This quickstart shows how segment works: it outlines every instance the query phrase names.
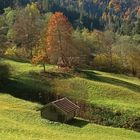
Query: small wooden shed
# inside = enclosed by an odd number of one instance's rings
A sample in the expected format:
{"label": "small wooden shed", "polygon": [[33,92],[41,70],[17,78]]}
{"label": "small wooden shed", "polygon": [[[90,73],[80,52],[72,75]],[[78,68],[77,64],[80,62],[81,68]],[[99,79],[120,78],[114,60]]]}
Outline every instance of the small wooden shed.
{"label": "small wooden shed", "polygon": [[41,115],[42,117],[52,121],[60,122],[64,122],[63,123],[68,121],[75,117],[76,114],[79,108],[79,106],[78,106],[72,102],[68,99],[67,98],[64,98],[57,100],[50,103],[44,106],[41,110]]}

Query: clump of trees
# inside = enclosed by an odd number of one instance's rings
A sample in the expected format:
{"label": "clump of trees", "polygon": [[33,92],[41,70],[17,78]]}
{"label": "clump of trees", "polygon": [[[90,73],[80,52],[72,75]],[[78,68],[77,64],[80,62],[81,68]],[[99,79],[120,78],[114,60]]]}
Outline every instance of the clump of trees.
{"label": "clump of trees", "polygon": [[0,13],[4,13],[4,8],[11,7],[15,9],[17,7],[24,7],[28,4],[30,4],[33,2],[37,3],[39,9],[41,13],[61,11],[62,12],[68,17],[75,28],[79,27],[82,28],[84,27],[89,29],[92,30],[96,28],[97,29],[103,29],[101,30],[107,29],[111,29],[115,32],[119,33],[120,34],[131,35],[134,31],[135,33],[136,23],[140,15],[139,0],[98,0],[100,1],[94,0],[0,0],[1,5],[0,6]]}
{"label": "clump of trees", "polygon": [[33,2],[30,6],[29,3],[25,8],[18,10],[17,9],[17,13],[15,21],[13,25],[13,31],[14,35],[13,36],[13,41],[18,45],[16,46],[24,48],[29,51],[29,56],[27,56],[31,59],[33,56],[33,49],[36,45],[39,39],[40,31],[40,13],[38,9],[36,4],[34,3]]}
{"label": "clump of trees", "polygon": [[[107,71],[120,73],[131,74],[134,76],[140,76],[140,46],[139,39],[135,36],[120,36],[112,32],[111,32],[108,31],[101,34],[102,37],[98,40],[100,40],[98,43],[100,42],[96,56],[93,63],[94,63],[94,67],[97,69]],[[98,38],[98,36],[95,37]]]}
{"label": "clump of trees", "polygon": [[[24,7],[19,7],[14,9],[10,8],[6,8],[3,13],[0,17],[0,39],[1,43],[0,48],[0,55],[3,56],[3,55],[14,58],[18,59],[22,59],[30,61],[34,64],[41,64],[44,68],[44,72],[46,64],[53,64],[58,65],[58,67],[70,68],[79,67],[90,67],[95,69],[113,72],[131,74],[139,77],[140,65],[139,59],[140,49],[140,45],[139,20],[135,23],[135,27],[132,34],[128,35],[121,35],[113,32],[112,28],[103,32],[98,30],[89,30],[85,28],[80,28],[74,29],[72,25],[69,21],[67,17],[61,12],[57,12],[53,13],[47,12],[42,13],[38,4],[36,3],[31,3]],[[81,21],[82,17],[83,13],[81,13]]]}
{"label": "clump of trees", "polygon": [[60,12],[56,12],[56,13],[51,16],[50,16],[49,20],[47,24],[47,29],[45,26],[44,28],[43,35],[40,41],[38,49],[34,56],[32,60],[33,63],[42,63],[45,71],[45,64],[48,63],[58,65],[58,67],[65,67],[72,68],[76,66],[80,66],[83,65],[83,61],[80,60],[86,60],[86,59],[90,53],[90,47],[83,44],[83,46],[79,43],[81,43],[81,40],[79,40],[76,38],[74,30],[72,26],[64,14]]}
{"label": "clump of trees", "polygon": [[52,63],[64,66],[66,66],[70,65],[70,57],[72,57],[74,50],[70,47],[72,47],[72,34],[73,30],[72,26],[69,22],[68,20],[62,13],[58,12],[54,14],[53,14],[49,21],[47,31],[46,37],[47,49],[49,57]]}
{"label": "clump of trees", "polygon": [[63,67],[69,67],[69,68],[80,65],[81,60],[84,55],[86,56],[88,54],[86,54],[89,48],[88,47],[84,48],[78,44],[81,42],[76,42],[76,39],[73,34],[74,34],[74,31],[72,26],[68,20],[63,14],[64,13],[56,12],[50,19],[48,25],[46,37],[46,40],[47,44],[46,44],[48,55],[50,59],[51,63],[57,64],[58,66]]}

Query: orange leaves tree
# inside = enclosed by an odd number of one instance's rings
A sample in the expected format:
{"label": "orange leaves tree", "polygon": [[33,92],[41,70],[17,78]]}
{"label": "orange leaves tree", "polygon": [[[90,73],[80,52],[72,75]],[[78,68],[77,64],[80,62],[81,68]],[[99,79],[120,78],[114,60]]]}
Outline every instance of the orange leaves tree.
{"label": "orange leaves tree", "polygon": [[67,18],[60,12],[56,12],[56,13],[52,15],[49,21],[47,31],[47,36],[46,40],[47,44],[47,51],[49,59],[52,64],[57,64],[58,66],[65,67],[72,67],[74,65],[74,61],[73,61],[77,56],[77,51],[75,45],[73,45],[73,40],[72,36],[73,30],[72,26],[69,22]]}
{"label": "orange leaves tree", "polygon": [[49,62],[49,60],[46,54],[46,50],[42,48],[39,48],[36,53],[33,57],[32,59],[32,63],[37,65],[38,64],[42,64],[43,68],[44,68],[44,72],[46,72],[46,67],[45,67],[47,62],[48,64]]}
{"label": "orange leaves tree", "polygon": [[46,64],[49,63],[48,55],[47,54],[46,43],[45,39],[46,39],[45,33],[46,29],[46,27],[44,27],[46,25],[44,25],[41,33],[40,36],[40,38],[37,44],[36,43],[36,47],[33,58],[32,59],[32,63],[36,65],[41,64],[43,66],[44,70],[45,73],[46,71]]}

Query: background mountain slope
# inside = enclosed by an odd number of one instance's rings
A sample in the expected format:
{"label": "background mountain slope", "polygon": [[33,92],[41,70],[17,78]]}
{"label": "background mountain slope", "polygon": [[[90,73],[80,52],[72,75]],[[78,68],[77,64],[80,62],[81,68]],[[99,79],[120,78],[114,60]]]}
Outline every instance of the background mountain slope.
{"label": "background mountain slope", "polygon": [[86,27],[87,28],[91,30],[96,29],[104,30],[109,28],[116,32],[118,32],[124,34],[130,34],[133,29],[140,18],[140,1],[138,0],[66,0],[16,0],[0,0],[0,8],[1,14],[5,8],[9,6],[12,7],[24,6],[28,3],[35,2],[37,2],[41,12],[45,12],[49,11],[52,12],[59,11],[64,12],[64,13],[69,19],[75,28],[79,27],[80,28]]}

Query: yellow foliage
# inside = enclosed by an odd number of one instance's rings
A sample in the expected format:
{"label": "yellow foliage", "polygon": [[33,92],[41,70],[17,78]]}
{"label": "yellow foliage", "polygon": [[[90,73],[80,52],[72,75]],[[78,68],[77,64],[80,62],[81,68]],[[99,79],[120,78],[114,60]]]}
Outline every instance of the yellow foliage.
{"label": "yellow foliage", "polygon": [[9,56],[15,56],[16,54],[16,47],[15,46],[11,48],[9,48],[5,51],[4,55]]}

